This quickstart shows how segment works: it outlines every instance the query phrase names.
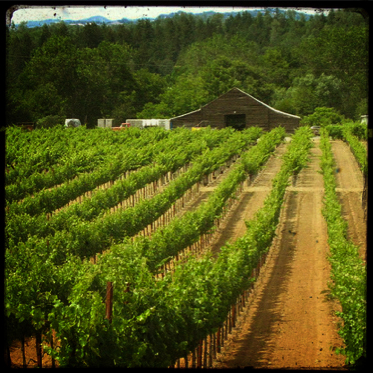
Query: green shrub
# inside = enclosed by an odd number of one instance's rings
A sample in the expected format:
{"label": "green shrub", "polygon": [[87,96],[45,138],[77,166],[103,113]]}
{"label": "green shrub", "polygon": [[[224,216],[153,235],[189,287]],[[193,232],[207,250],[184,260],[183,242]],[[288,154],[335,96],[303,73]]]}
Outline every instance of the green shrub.
{"label": "green shrub", "polygon": [[359,140],[367,140],[367,125],[366,123],[354,122],[346,122],[342,125],[347,126],[348,126],[350,131],[352,135],[356,136]]}
{"label": "green shrub", "polygon": [[301,120],[301,124],[303,125],[318,126],[325,127],[332,124],[341,124],[345,119],[343,115],[339,114],[340,113],[333,108],[323,107],[319,107],[315,109],[314,113],[309,115],[305,117]]}
{"label": "green shrub", "polygon": [[50,128],[54,127],[58,125],[64,125],[65,120],[66,118],[61,116],[55,115],[50,115],[39,119],[36,123],[36,128],[40,129],[41,128]]}
{"label": "green shrub", "polygon": [[[328,258],[331,264],[331,281],[329,285],[332,295],[338,299],[342,310],[335,313],[341,318],[342,323],[338,334],[344,339],[344,346],[336,349],[335,353],[346,355],[345,363],[352,366],[360,359],[367,358],[366,343],[366,324],[367,310],[366,306],[367,282],[366,266],[359,255],[359,248],[347,239],[348,224],[343,218],[341,205],[336,191],[335,166],[332,149],[327,131],[322,128],[320,147],[322,151],[321,165],[324,181],[324,204],[322,212],[327,224],[328,240],[330,251]],[[355,143],[359,141],[346,131],[347,136]]]}
{"label": "green shrub", "polygon": [[333,139],[342,139],[343,141],[343,126],[341,125],[336,125],[330,124],[325,127],[329,134]]}

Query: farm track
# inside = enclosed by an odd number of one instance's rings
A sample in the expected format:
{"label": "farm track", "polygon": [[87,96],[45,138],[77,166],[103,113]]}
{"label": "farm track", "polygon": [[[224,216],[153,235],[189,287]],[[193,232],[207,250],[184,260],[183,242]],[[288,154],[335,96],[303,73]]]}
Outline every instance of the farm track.
{"label": "farm track", "polygon": [[[248,179],[244,182],[249,185],[243,187],[243,191],[239,195],[237,199],[228,210],[227,214],[223,217],[219,227],[213,235],[210,241],[197,255],[203,255],[209,251],[217,255],[221,247],[230,241],[234,241],[246,232],[245,220],[249,220],[253,218],[255,214],[263,205],[265,198],[271,189],[272,179],[280,169],[281,165],[281,157],[286,152],[287,143],[282,143],[277,148],[256,177],[251,181]],[[197,208],[202,203],[208,199],[208,197],[215,189],[229,174],[229,169],[227,166],[223,172],[217,172],[217,176],[205,186],[200,186],[198,193],[175,215],[178,217]],[[173,260],[169,263],[169,268],[173,268],[174,264]],[[184,255],[189,255],[185,252]]]}
{"label": "farm track", "polygon": [[182,209],[177,212],[175,216],[179,217],[186,213],[187,211],[191,211],[197,208],[199,205],[207,200],[209,195],[228,175],[232,167],[234,167],[235,163],[239,158],[238,156],[237,159],[230,161],[230,166],[224,166],[221,171],[217,170],[210,175],[205,182],[199,182],[198,192],[186,203]]}
{"label": "farm track", "polygon": [[321,214],[323,194],[323,177],[318,171],[321,152],[317,141],[315,147],[311,149],[311,158],[307,168],[300,172],[295,185],[288,187],[277,233],[264,266],[261,271],[248,307],[241,314],[239,324],[234,330],[222,353],[214,364],[214,368],[227,368],[246,367],[278,369],[284,368],[295,369],[343,369],[344,357],[336,354],[331,350],[342,345],[342,341],[337,332],[337,319],[332,310],[338,310],[338,304],[327,299],[328,283],[330,276],[330,267],[327,257],[328,252],[326,224]]}
{"label": "farm track", "polygon": [[245,183],[250,185],[244,186],[243,190],[236,204],[229,212],[223,223],[218,229],[218,233],[220,233],[210,246],[210,249],[214,255],[217,255],[221,247],[225,245],[228,242],[233,242],[240,237],[243,236],[246,231],[246,226],[245,221],[252,219],[257,211],[262,207],[265,199],[271,189],[272,180],[280,169],[282,161],[281,162],[281,157],[285,152],[287,147],[287,143],[281,143],[276,149],[273,155],[268,160],[265,166],[251,183],[247,182]]}
{"label": "farm track", "polygon": [[344,218],[348,223],[348,238],[356,245],[360,247],[360,256],[365,259],[366,253],[366,223],[364,219],[364,212],[362,206],[362,195],[364,182],[363,177],[358,164],[354,156],[350,150],[348,144],[340,140],[331,141],[334,158],[336,163],[336,168],[340,170],[336,175],[337,191],[342,207],[342,213]]}
{"label": "farm track", "polygon": [[[151,236],[159,228],[171,222],[175,218],[180,218],[187,212],[196,209],[201,203],[207,199],[208,195],[205,189],[201,190],[201,185],[206,185],[208,189],[212,190],[217,185],[228,176],[230,167],[240,156],[234,156],[231,160],[227,161],[225,165],[214,171],[203,179],[195,184],[185,192],[183,196],[176,201],[166,212],[150,225],[146,227],[136,234],[133,238],[140,236]],[[145,198],[153,198],[156,194],[161,193],[169,186],[170,179],[168,177],[169,181],[158,187],[154,193]],[[177,171],[178,175],[187,171],[188,167],[185,167]],[[110,212],[115,212],[112,208]],[[167,217],[165,222],[165,215]]]}
{"label": "farm track", "polygon": [[[279,171],[281,167],[282,161],[281,157],[286,151],[288,143],[284,142],[279,145],[258,174],[252,180],[248,179],[244,182],[243,190],[235,202],[224,217],[211,242],[199,255],[202,255],[210,250],[216,258],[222,246],[230,242],[232,243],[245,234],[247,228],[245,222],[254,218],[256,212],[263,207],[264,201],[271,189],[273,179]],[[209,194],[216,188],[222,177],[228,173],[226,172],[221,176],[219,175],[217,179],[212,183],[204,187],[200,187],[201,196],[193,202],[193,206],[189,206],[189,208],[194,208],[205,199],[207,199]],[[191,368],[193,357],[190,353],[188,357],[188,366]],[[179,368],[185,368],[185,362],[183,358],[179,363]]]}

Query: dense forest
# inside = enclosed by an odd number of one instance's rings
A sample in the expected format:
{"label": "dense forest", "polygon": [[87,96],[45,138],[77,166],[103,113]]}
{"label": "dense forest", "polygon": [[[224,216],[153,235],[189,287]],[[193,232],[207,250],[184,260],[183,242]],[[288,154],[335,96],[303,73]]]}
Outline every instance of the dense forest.
{"label": "dense forest", "polygon": [[319,13],[309,17],[291,10],[264,10],[253,16],[249,11],[226,16],[216,13],[207,17],[180,12],[171,17],[159,17],[155,20],[141,19],[133,23],[110,25],[92,23],[84,26],[68,25],[63,22],[31,28],[24,24],[8,26],[6,41],[7,125],[22,122],[37,122],[46,117],[78,118],[89,127],[96,126],[98,118],[114,118],[121,122],[129,118],[170,118],[199,108],[233,87],[237,87],[277,109],[303,117],[313,113],[317,107],[329,107],[349,119],[358,120],[368,109],[368,21],[357,11],[351,9],[333,10],[326,15]]}

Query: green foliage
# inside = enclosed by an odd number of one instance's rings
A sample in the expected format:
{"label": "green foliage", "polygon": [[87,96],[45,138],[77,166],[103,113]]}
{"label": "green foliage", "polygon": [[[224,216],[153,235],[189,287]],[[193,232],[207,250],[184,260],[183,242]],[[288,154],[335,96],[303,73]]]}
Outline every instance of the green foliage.
{"label": "green foliage", "polygon": [[64,125],[65,119],[67,118],[56,115],[50,115],[39,119],[36,123],[36,128],[40,129],[41,128],[51,128],[60,125]]}
{"label": "green foliage", "polygon": [[344,120],[342,124],[335,125],[335,124],[326,125],[325,127],[329,134],[333,139],[338,139],[347,140],[346,135],[347,133],[355,137],[359,140],[367,140],[368,127],[366,123],[346,121]]}
{"label": "green foliage", "polygon": [[335,14],[340,20],[327,27],[324,27],[316,34],[303,39],[300,49],[302,53],[301,61],[308,64],[313,73],[319,75],[319,72],[326,70],[333,71],[333,74],[340,83],[341,87],[341,101],[337,107],[340,112],[350,118],[355,119],[357,105],[359,105],[361,100],[367,98],[368,47],[367,37],[368,33],[367,23],[363,22],[359,25],[349,23],[345,24],[344,17],[349,13],[345,12],[339,12]]}
{"label": "green foliage", "polygon": [[362,98],[357,104],[356,110],[354,118],[356,120],[360,120],[362,115],[367,115],[368,111],[369,113],[368,103],[368,99],[366,98]]}
{"label": "green foliage", "polygon": [[157,104],[149,103],[145,105],[143,111],[137,114],[137,117],[144,118],[170,118],[191,111],[195,110],[208,102],[206,99],[207,92],[202,79],[191,78],[191,76],[181,75],[172,86],[160,95],[161,102]]}
{"label": "green foliage", "polygon": [[349,9],[333,12],[331,16],[319,14],[306,18],[290,10],[283,12],[278,9],[273,12],[267,10],[254,16],[245,11],[225,18],[220,14],[204,17],[179,12],[171,18],[161,18],[111,26],[91,24],[80,27],[62,23],[29,29],[24,25],[7,27],[7,124],[37,120],[50,114],[78,118],[90,127],[96,126],[98,117],[113,117],[121,122],[130,117],[167,118],[195,110],[235,86],[277,109],[304,116],[312,114],[317,107],[330,107],[354,121],[367,112],[368,31],[367,23],[359,13]]}
{"label": "green foliage", "polygon": [[360,140],[368,140],[368,136],[367,134],[368,130],[368,126],[367,123],[355,122],[349,121],[347,121],[343,123],[343,127],[348,129],[349,132]]}
{"label": "green foliage", "polygon": [[341,353],[346,356],[346,364],[354,365],[359,358],[366,357],[366,327],[367,315],[366,311],[367,283],[367,276],[366,267],[359,255],[359,248],[347,239],[347,224],[342,215],[341,207],[338,196],[336,192],[336,182],[334,174],[335,167],[328,133],[326,129],[322,129],[321,134],[321,142],[320,146],[322,150],[321,167],[323,172],[325,192],[323,214],[327,223],[328,235],[328,242],[331,253],[329,260],[332,266],[332,270],[330,287],[333,295],[338,299],[342,307],[342,311],[336,313],[343,321],[339,333],[345,342],[345,346],[337,350],[336,353]]}
{"label": "green foliage", "polygon": [[310,115],[319,107],[340,107],[342,96],[342,87],[341,80],[332,75],[325,75],[324,73],[317,77],[313,74],[309,74],[299,77],[293,79],[292,86],[285,91],[283,88],[279,90],[273,99],[274,101],[272,105],[282,107],[285,103],[291,107],[291,111],[296,113],[298,115]]}
{"label": "green foliage", "polygon": [[358,137],[354,135],[354,129],[356,133],[361,134],[362,131],[366,137],[366,126],[364,123],[363,125],[350,123],[350,124],[345,123],[343,127],[343,136],[345,140],[349,145],[357,161],[364,176],[368,178],[368,159],[366,147],[362,144]]}
{"label": "green foliage", "polygon": [[324,127],[331,124],[333,125],[340,124],[346,119],[334,109],[329,107],[317,107],[314,111],[314,113],[302,118],[301,124],[306,125],[315,126],[319,126]]}
{"label": "green foliage", "polygon": [[286,87],[290,86],[291,81],[290,80],[289,72],[290,68],[289,63],[280,48],[268,48],[263,56],[261,56],[262,66],[265,70],[265,74],[267,75],[267,79],[277,86]]}
{"label": "green foliage", "polygon": [[[310,146],[312,134],[308,127],[301,127],[293,137],[279,173],[275,178],[271,192],[265,202],[265,206],[248,225],[247,234],[235,243],[223,247],[217,260],[208,255],[198,258],[189,257],[186,263],[178,265],[172,276],[167,275],[161,280],[155,280],[154,274],[158,265],[211,229],[229,198],[233,198],[237,187],[250,172],[256,173],[284,137],[285,130],[279,127],[262,136],[257,145],[250,147],[261,133],[261,129],[255,128],[237,132],[227,129],[219,131],[210,130],[193,132],[187,130],[155,132],[141,131],[142,149],[148,144],[152,134],[153,141],[162,134],[169,134],[170,138],[163,145],[171,149],[172,139],[180,142],[176,148],[193,151],[200,143],[210,148],[201,147],[203,154],[193,159],[191,168],[177,178],[162,192],[153,197],[154,210],[148,201],[139,202],[138,210],[126,224],[122,223],[115,227],[115,216],[99,216],[99,223],[94,229],[86,222],[76,217],[69,230],[54,225],[56,231],[45,240],[35,232],[25,241],[15,245],[12,239],[7,241],[6,262],[6,315],[39,329],[43,327],[46,319],[61,343],[58,348],[46,348],[46,352],[58,359],[61,367],[99,367],[103,366],[138,367],[167,367],[196,347],[199,341],[220,327],[237,296],[250,284],[249,276],[257,265],[261,254],[267,250],[274,235],[286,187],[292,174],[304,166]],[[110,236],[119,236],[130,224],[135,225],[150,212],[150,219],[145,225],[157,218],[157,212],[176,195],[180,197],[201,174],[214,170],[233,155],[239,153],[243,156],[232,167],[226,178],[199,208],[155,232],[151,239],[138,237],[132,242],[127,238],[111,246],[105,254],[98,256],[96,264],[78,258],[92,241],[102,238],[111,227]],[[69,138],[85,136],[85,143],[96,140],[96,136],[127,139],[135,136],[137,131],[126,131],[122,134],[104,130],[90,131],[78,128]],[[105,290],[107,281],[112,281],[114,289],[113,319],[111,324],[105,318]],[[44,141],[46,135],[53,135],[52,130],[43,134],[33,131],[33,140]],[[11,138],[16,141],[18,133],[10,131]],[[13,159],[17,160],[17,152],[13,149]],[[97,245],[96,250],[101,251],[104,245]],[[193,139],[191,148],[184,146]],[[41,219],[34,223],[38,228]],[[156,148],[163,148],[158,141]],[[7,213],[7,219],[15,217]],[[88,211],[93,205],[86,204]],[[159,161],[166,160],[160,156]]]}
{"label": "green foliage", "polygon": [[340,125],[331,124],[324,126],[327,131],[328,131],[330,137],[331,137],[334,139],[339,139],[343,140],[344,139],[343,130],[343,125],[339,124]]}
{"label": "green foliage", "polygon": [[294,143],[290,144],[289,148],[290,148],[289,152],[284,155],[283,158],[286,164],[288,164],[294,174],[298,174],[302,168],[304,168],[308,162],[308,151],[312,145],[310,139],[313,135],[313,134],[309,127],[299,127],[293,137]]}

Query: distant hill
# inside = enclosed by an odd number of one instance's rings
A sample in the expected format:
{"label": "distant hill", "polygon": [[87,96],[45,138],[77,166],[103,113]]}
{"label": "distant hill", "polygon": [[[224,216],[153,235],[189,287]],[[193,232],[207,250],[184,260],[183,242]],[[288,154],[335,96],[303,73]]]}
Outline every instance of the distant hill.
{"label": "distant hill", "polygon": [[110,23],[111,21],[106,18],[102,16],[93,16],[82,20],[82,22],[89,23]]}
{"label": "distant hill", "polygon": [[[135,21],[124,18],[120,20],[114,21],[112,21],[102,16],[93,16],[91,17],[79,20],[70,20],[50,19],[38,21],[28,21],[26,22],[26,26],[30,28],[43,26],[44,24],[48,25],[63,22],[69,25],[83,25],[91,23],[102,24],[107,24],[128,23],[133,22]],[[17,27],[20,24],[16,24]]]}
{"label": "distant hill", "polygon": [[[134,20],[123,18],[118,20],[112,21],[102,16],[94,16],[79,20],[61,20],[51,19],[36,21],[31,20],[26,22],[26,26],[30,28],[43,26],[45,24],[49,25],[61,22],[71,25],[84,25],[90,23],[113,25],[116,24],[124,24],[133,23],[137,22],[141,18]],[[217,13],[213,11],[209,11],[198,13],[191,13],[185,12],[181,10],[177,12],[168,14],[162,14],[155,18],[147,18],[151,21],[154,21],[156,19],[160,19],[171,18],[177,15],[182,13],[193,14],[204,19],[207,19]],[[248,10],[246,11],[255,17],[259,12],[266,12],[262,9]],[[219,13],[223,15],[224,19],[232,15],[234,16],[241,12],[234,12]],[[308,20],[311,16],[308,14],[296,11],[296,15],[297,19],[302,13]],[[270,9],[271,14],[275,12],[275,9]],[[280,12],[284,13],[287,11],[280,9]],[[17,27],[20,24],[16,24]]]}

